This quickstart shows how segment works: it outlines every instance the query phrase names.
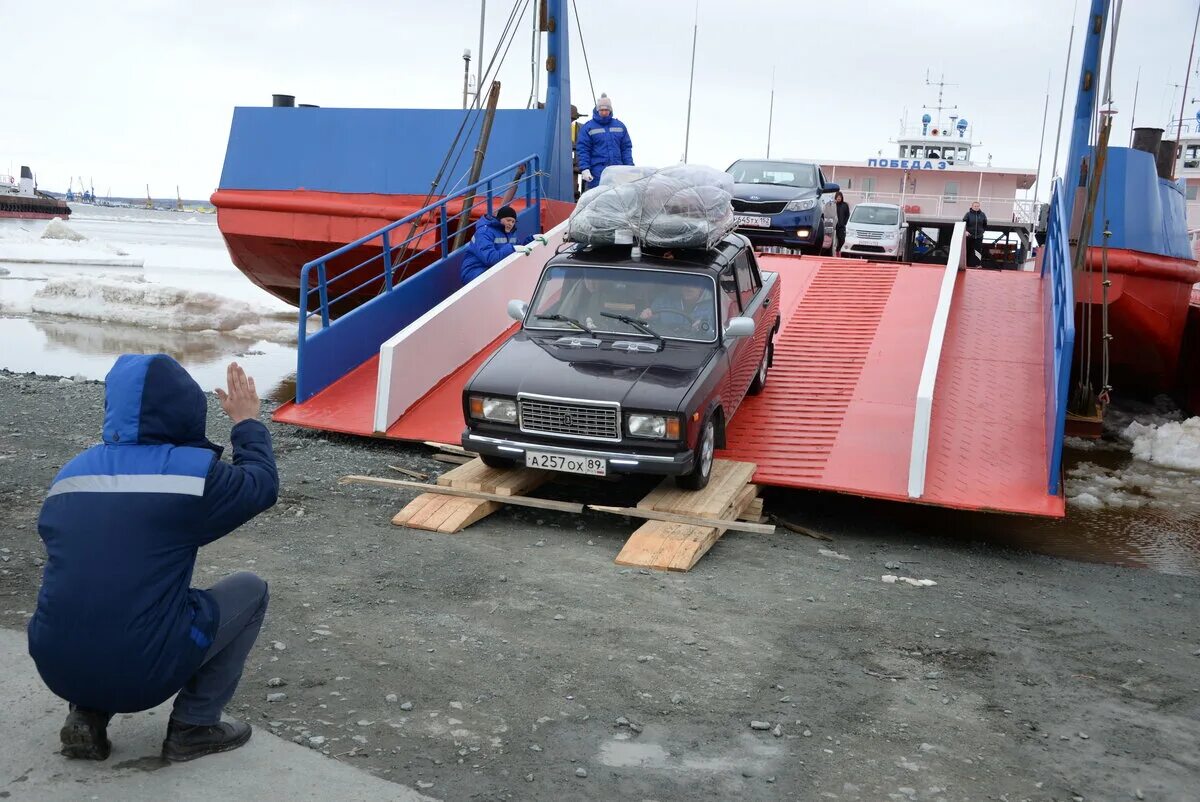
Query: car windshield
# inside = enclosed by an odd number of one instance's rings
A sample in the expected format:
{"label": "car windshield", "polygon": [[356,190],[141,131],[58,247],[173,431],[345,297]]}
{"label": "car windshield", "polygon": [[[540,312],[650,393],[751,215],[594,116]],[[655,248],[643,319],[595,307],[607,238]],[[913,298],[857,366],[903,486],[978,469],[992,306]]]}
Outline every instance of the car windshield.
{"label": "car windshield", "polygon": [[865,224],[888,225],[897,225],[899,217],[899,210],[894,207],[863,205],[859,205],[854,210],[849,219],[852,222]]}
{"label": "car windshield", "polygon": [[816,189],[816,171],[812,165],[783,162],[755,161],[739,161],[727,170],[732,175],[736,183],[755,184],[771,184],[788,186],[805,189]]}
{"label": "car windshield", "polygon": [[[709,276],[685,272],[570,265],[561,265],[545,268],[525,322],[525,328],[582,331],[572,320],[593,332],[642,337],[652,336],[647,329],[664,338],[709,342],[716,340],[716,309],[713,292],[714,282]],[[622,316],[639,321],[641,326],[617,319]]]}

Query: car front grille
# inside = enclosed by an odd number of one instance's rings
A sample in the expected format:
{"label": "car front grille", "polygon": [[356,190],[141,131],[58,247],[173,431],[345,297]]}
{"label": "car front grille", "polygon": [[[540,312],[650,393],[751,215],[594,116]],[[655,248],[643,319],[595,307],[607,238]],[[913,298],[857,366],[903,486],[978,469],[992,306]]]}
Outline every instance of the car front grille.
{"label": "car front grille", "polygon": [[735,213],[770,215],[781,213],[784,209],[786,205],[787,201],[777,201],[759,202],[743,200],[734,198],[731,202]]}
{"label": "car front grille", "polygon": [[569,401],[527,397],[519,399],[520,430],[527,433],[595,440],[620,441],[620,409],[616,406],[601,406]]}
{"label": "car front grille", "polygon": [[858,239],[867,240],[881,240],[883,237],[883,232],[877,231],[855,229],[851,231],[851,235]]}

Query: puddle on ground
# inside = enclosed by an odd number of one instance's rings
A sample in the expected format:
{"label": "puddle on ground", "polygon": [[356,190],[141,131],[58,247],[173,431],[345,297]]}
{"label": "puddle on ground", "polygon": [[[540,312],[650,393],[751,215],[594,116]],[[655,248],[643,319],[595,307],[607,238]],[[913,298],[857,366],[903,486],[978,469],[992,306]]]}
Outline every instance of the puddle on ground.
{"label": "puddle on ground", "polygon": [[765,771],[769,761],[782,753],[781,747],[749,734],[742,735],[729,748],[710,755],[686,751],[673,753],[656,740],[666,738],[668,732],[665,728],[650,726],[638,737],[633,739],[628,733],[620,733],[601,745],[598,761],[604,765],[616,768],[637,768],[712,772],[716,773],[740,771],[750,769],[759,772]]}
{"label": "puddle on ground", "polygon": [[159,755],[150,755],[139,758],[127,760],[113,765],[113,769],[119,770],[124,769],[133,769],[148,772],[157,771],[170,765],[169,761],[165,760]]}

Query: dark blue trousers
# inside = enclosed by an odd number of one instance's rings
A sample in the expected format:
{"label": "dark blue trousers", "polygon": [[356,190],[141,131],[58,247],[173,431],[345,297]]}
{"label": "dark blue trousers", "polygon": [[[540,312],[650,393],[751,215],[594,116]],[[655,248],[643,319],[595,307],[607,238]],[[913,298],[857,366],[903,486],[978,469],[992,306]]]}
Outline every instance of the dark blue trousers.
{"label": "dark blue trousers", "polygon": [[207,590],[215,599],[220,612],[220,624],[204,662],[176,697],[171,718],[182,723],[196,725],[211,725],[219,722],[224,708],[232,697],[239,683],[247,657],[257,638],[268,604],[268,587],[266,582],[253,573],[242,572],[225,578]]}

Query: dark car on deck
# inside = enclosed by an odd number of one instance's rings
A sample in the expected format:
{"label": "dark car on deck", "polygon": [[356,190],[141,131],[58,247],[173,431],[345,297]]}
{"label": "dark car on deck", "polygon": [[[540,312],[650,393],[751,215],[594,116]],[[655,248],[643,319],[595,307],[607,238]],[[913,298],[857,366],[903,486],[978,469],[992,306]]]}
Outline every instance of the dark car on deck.
{"label": "dark car on deck", "polygon": [[825,245],[824,195],[838,191],[839,185],[827,182],[819,165],[809,162],[785,160],[761,160],[743,159],[732,164],[726,172],[732,175],[735,184],[732,202],[738,232],[748,237],[756,247],[779,248],[817,254]]}
{"label": "dark car on deck", "polygon": [[709,482],[715,449],[724,447],[726,427],[747,395],[762,392],[771,360],[771,341],[779,325],[780,282],[776,273],[761,273],[749,241],[731,233],[712,250],[646,251],[635,260],[629,247],[588,247],[576,244],[546,263],[531,301],[512,300],[508,311],[523,324],[478,370],[462,391],[466,426],[461,443],[493,467],[527,466],[582,474],[639,473],[673,475],[681,487],[700,490]]}

